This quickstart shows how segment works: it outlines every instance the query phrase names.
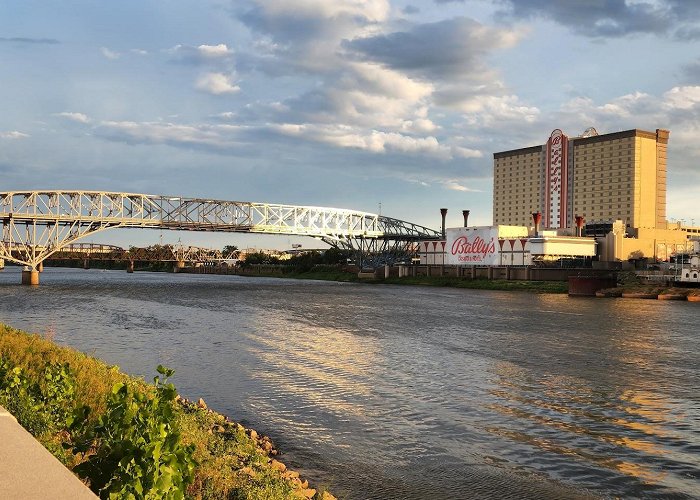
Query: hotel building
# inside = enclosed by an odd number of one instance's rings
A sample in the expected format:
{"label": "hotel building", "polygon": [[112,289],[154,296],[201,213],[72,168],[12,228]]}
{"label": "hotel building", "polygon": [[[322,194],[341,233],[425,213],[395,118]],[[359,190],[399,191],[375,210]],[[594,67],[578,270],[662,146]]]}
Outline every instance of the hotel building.
{"label": "hotel building", "polygon": [[541,212],[543,228],[554,229],[575,227],[575,216],[583,216],[587,224],[606,223],[622,220],[627,228],[666,229],[666,162],[669,131],[660,129],[650,132],[637,129],[600,135],[591,127],[582,136],[568,137],[560,129],[554,130],[545,144],[519,149],[494,153],[493,225],[531,226],[533,212]]}

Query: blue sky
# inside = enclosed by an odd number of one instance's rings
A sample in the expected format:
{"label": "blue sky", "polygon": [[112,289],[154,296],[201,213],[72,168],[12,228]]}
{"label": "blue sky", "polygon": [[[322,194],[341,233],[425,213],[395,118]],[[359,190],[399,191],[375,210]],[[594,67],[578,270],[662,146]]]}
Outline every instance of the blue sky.
{"label": "blue sky", "polygon": [[[80,189],[121,191],[350,208],[383,214],[438,228],[440,207],[449,207],[448,226],[461,224],[461,209],[470,209],[472,224],[491,224],[492,152],[543,143],[555,127],[576,136],[592,125],[601,133],[630,129],[670,128],[668,195],[668,217],[700,223],[697,201],[700,191],[700,2],[680,0],[611,0],[588,2],[569,0],[468,0],[461,1],[297,0],[58,2],[6,0],[0,4],[0,190],[35,189]],[[290,238],[164,233],[163,240],[195,244],[284,247],[293,242],[316,243]],[[99,241],[156,243],[160,234],[133,231],[101,236]]]}

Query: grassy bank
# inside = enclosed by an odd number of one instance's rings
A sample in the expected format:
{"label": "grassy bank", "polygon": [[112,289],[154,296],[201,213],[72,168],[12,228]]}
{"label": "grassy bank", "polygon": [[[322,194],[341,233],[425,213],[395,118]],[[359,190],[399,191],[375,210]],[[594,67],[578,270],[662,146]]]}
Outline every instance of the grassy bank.
{"label": "grassy bank", "polygon": [[[329,493],[315,490],[275,458],[278,454],[271,440],[207,408],[203,400],[194,403],[175,396],[175,388],[164,380],[151,384],[120,372],[118,368],[74,350],[56,345],[45,336],[31,335],[0,324],[0,403],[17,417],[19,422],[68,467],[83,473],[98,463],[97,475],[78,475],[95,483],[104,479],[119,487],[116,479],[98,477],[111,467],[137,482],[122,487],[144,492],[147,487],[156,488],[149,498],[179,498],[208,499],[243,499],[334,498]],[[154,459],[163,463],[156,472],[157,481],[152,481],[144,469],[153,465]],[[116,431],[122,432],[121,441],[109,444]],[[159,373],[166,378],[170,374],[164,369]],[[148,440],[148,436],[154,436],[155,447]],[[184,487],[176,489],[179,480]]]}
{"label": "grassy bank", "polygon": [[299,271],[287,270],[280,272],[277,268],[268,270],[263,267],[240,274],[248,276],[277,277],[282,278],[323,280],[345,282],[359,282],[371,284],[415,285],[490,290],[515,291],[527,291],[537,293],[568,293],[568,283],[563,281],[525,281],[476,279],[453,277],[446,276],[442,277],[433,276],[397,277],[374,279],[359,279],[356,273],[339,270],[321,269],[313,269],[309,271]]}

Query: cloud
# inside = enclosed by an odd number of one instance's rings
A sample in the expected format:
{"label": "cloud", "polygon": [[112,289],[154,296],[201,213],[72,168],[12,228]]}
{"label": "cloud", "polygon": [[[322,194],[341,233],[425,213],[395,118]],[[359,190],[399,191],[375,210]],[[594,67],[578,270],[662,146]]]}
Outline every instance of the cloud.
{"label": "cloud", "polygon": [[427,156],[445,160],[451,160],[457,157],[464,158],[477,158],[483,156],[480,151],[472,150],[440,143],[438,139],[432,136],[422,137],[416,137],[394,132],[385,132],[374,130],[365,132],[363,129],[336,125],[283,124],[272,126],[272,130],[277,130],[280,134],[324,143],[339,147],[368,151],[376,154],[397,153],[403,154]]}
{"label": "cloud", "polygon": [[230,62],[235,52],[224,43],[215,45],[201,45],[197,46],[183,45],[177,45],[165,51],[173,56],[173,60],[180,63],[197,65],[208,64],[215,64],[219,62]]}
{"label": "cloud", "polygon": [[90,118],[86,115],[82,113],[76,112],[62,112],[54,114],[54,116],[65,118],[69,120],[81,123],[90,123]]}
{"label": "cloud", "polygon": [[588,37],[621,37],[636,34],[670,35],[683,40],[694,40],[700,36],[700,28],[697,23],[700,19],[700,3],[690,0],[613,0],[590,2],[566,0],[492,0],[498,5],[505,5],[505,11],[497,13],[497,17],[504,15],[513,18],[542,18],[549,19],[569,28],[576,33]]}
{"label": "cloud", "polygon": [[454,180],[449,180],[443,183],[443,184],[446,189],[451,190],[462,192],[480,192],[479,190],[473,189],[465,186]]}
{"label": "cloud", "polygon": [[135,48],[136,49],[131,49],[130,52],[138,55],[145,56],[149,54],[149,53],[147,50]]}
{"label": "cloud", "polygon": [[232,82],[231,77],[232,76],[221,73],[207,73],[200,76],[195,83],[195,89],[215,95],[220,95],[237,93],[240,89],[240,87]]}
{"label": "cloud", "polygon": [[6,139],[10,140],[15,139],[21,139],[30,137],[30,135],[22,132],[16,131],[8,131],[6,132],[0,132],[0,139]]}
{"label": "cloud", "polygon": [[27,44],[34,45],[39,44],[43,44],[52,45],[61,43],[58,40],[49,38],[39,38],[17,37],[6,38],[4,37],[0,37],[0,43]]}
{"label": "cloud", "polygon": [[113,140],[126,142],[132,144],[166,144],[177,147],[200,147],[217,152],[230,151],[241,145],[237,138],[242,128],[229,125],[198,125],[155,122],[115,121],[102,121],[94,129],[97,135]]}
{"label": "cloud", "polygon": [[100,51],[101,51],[102,55],[108,59],[113,60],[117,60],[120,56],[120,54],[105,47],[101,47]]}
{"label": "cloud", "polygon": [[378,62],[394,69],[416,73],[426,78],[463,76],[471,74],[482,68],[481,58],[496,49],[512,47],[521,37],[521,33],[511,29],[507,30],[485,26],[469,18],[460,17],[452,19],[413,26],[410,30],[347,40],[341,46],[362,59]]}
{"label": "cloud", "polygon": [[322,74],[332,73],[336,69],[339,60],[337,52],[340,41],[369,34],[378,29],[380,25],[388,19],[391,10],[389,0],[339,0],[330,2],[325,0],[254,0],[242,3],[249,7],[238,7],[238,19],[254,32],[257,37],[265,41],[268,52],[263,54],[249,54],[245,62],[253,68],[271,75],[296,74],[301,71]]}

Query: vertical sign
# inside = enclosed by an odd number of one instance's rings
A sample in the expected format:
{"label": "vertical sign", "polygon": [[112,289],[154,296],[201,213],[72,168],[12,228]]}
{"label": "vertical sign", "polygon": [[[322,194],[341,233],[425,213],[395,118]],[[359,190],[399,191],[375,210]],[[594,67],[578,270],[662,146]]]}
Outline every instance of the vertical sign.
{"label": "vertical sign", "polygon": [[545,228],[559,228],[566,227],[568,216],[567,210],[568,184],[567,174],[568,158],[568,137],[559,129],[554,129],[547,143],[547,163],[545,193]]}

